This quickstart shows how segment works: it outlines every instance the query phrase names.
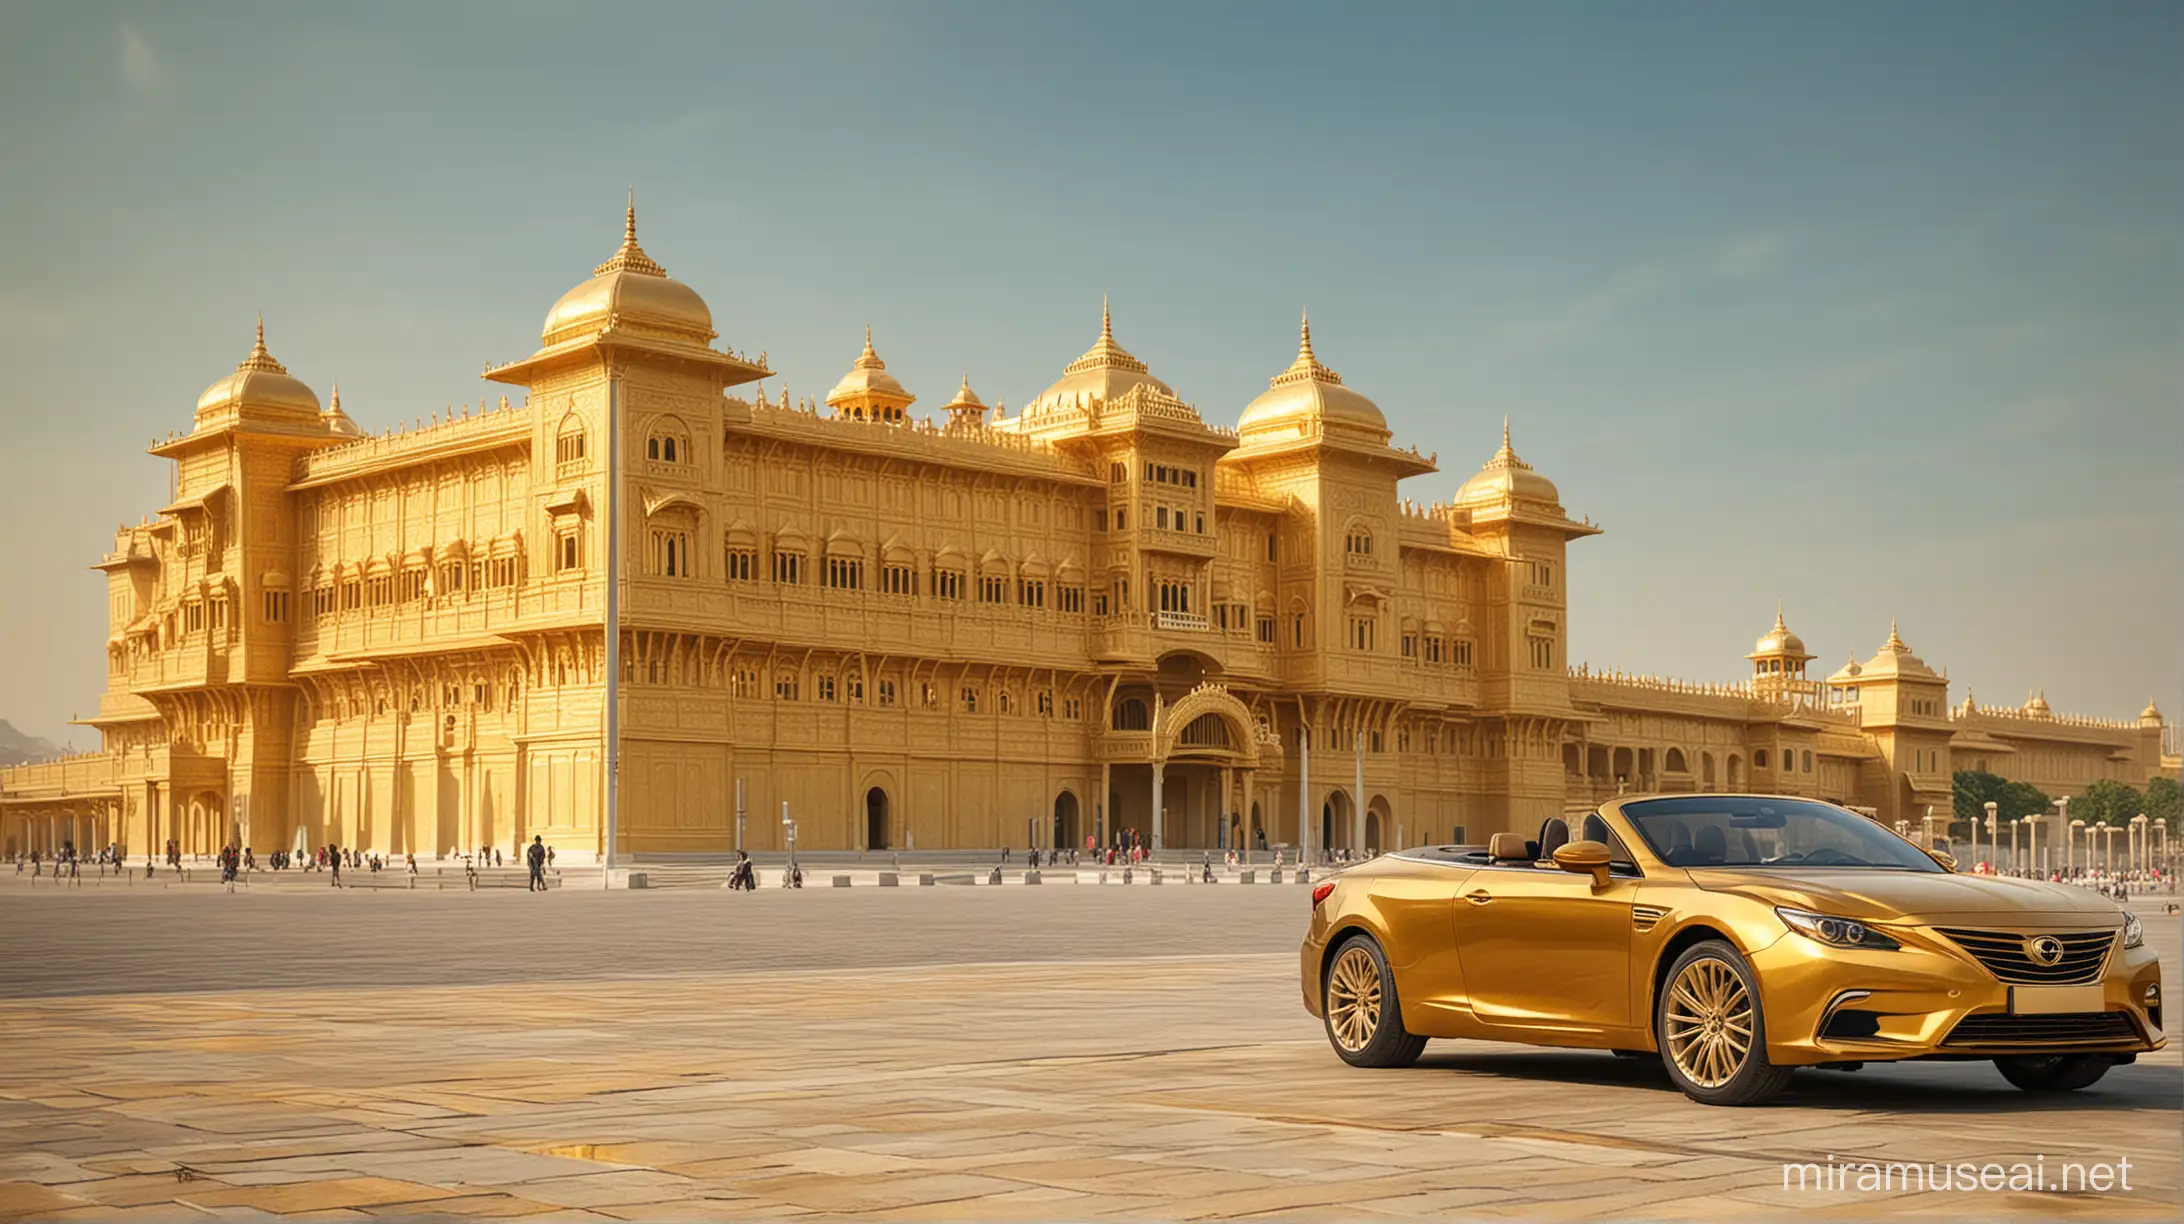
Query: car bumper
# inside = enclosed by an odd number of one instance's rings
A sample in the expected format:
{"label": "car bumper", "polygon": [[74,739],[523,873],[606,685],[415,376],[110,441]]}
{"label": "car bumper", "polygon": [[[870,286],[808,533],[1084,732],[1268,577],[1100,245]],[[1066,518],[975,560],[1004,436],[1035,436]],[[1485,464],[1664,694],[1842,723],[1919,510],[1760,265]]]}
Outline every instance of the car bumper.
{"label": "car bumper", "polygon": [[1750,957],[1762,985],[1769,1061],[1780,1065],[1938,1057],[1989,1058],[2012,1055],[2071,1053],[2135,1054],[2164,1047],[2159,1010],[2165,1003],[2157,958],[2149,948],[2113,949],[2082,1010],[2056,1014],[2013,1014],[2012,988],[1979,963],[1929,932],[1911,931],[1898,951],[1839,950],[1796,935],[1787,936]]}
{"label": "car bumper", "polygon": [[1321,969],[1326,947],[1324,939],[1318,937],[1319,922],[1315,921],[1313,932],[1306,937],[1300,948],[1300,986],[1305,1010],[1316,1018],[1323,1018],[1321,990]]}

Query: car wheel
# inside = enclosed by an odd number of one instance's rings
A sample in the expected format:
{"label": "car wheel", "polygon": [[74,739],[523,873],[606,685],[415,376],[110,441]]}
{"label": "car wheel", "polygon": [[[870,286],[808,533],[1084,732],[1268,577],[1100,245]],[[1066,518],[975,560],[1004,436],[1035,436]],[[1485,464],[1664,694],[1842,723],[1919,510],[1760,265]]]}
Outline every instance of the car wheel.
{"label": "car wheel", "polygon": [[1339,1056],[1352,1066],[1384,1068],[1413,1064],[1425,1046],[1426,1038],[1408,1033],[1402,1022],[1394,978],[1377,943],[1370,937],[1359,933],[1342,942],[1331,961],[1323,985],[1323,1011],[1328,1038]]}
{"label": "car wheel", "polygon": [[2059,1092],[2080,1090],[2100,1080],[2114,1063],[2106,1056],[2086,1054],[2057,1054],[2002,1057],[1995,1060],[1996,1067],[2010,1083],[2023,1090],[2037,1092]]}
{"label": "car wheel", "polygon": [[1779,1095],[1788,1085],[1792,1072],[1767,1062],[1764,1019],[1757,978],[1736,948],[1722,940],[1706,940],[1687,949],[1671,966],[1656,1002],[1656,1033],[1663,1063],[1672,1079],[1693,1100],[1710,1105],[1739,1106],[1761,1104]]}

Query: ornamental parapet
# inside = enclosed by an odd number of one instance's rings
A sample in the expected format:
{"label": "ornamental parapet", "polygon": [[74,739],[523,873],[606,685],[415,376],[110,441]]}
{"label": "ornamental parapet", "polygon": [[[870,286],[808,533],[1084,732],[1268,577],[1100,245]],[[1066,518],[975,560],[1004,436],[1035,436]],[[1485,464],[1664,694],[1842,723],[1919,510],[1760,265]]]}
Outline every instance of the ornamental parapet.
{"label": "ornamental parapet", "polygon": [[405,464],[527,441],[533,418],[527,408],[512,408],[504,396],[499,406],[457,416],[412,428],[405,426],[361,437],[297,457],[292,487],[314,486],[398,463]]}
{"label": "ornamental parapet", "polygon": [[798,407],[759,402],[750,405],[751,427],[774,436],[790,436],[817,443],[860,449],[885,449],[922,457],[944,465],[991,464],[998,458],[1020,468],[1090,480],[1094,479],[1091,463],[1065,455],[1041,438],[985,424],[951,424],[943,427],[921,419],[897,423],[823,415],[808,401]]}
{"label": "ornamental parapet", "polygon": [[2030,711],[2017,707],[1978,706],[1969,716],[1960,708],[1951,710],[1950,721],[1971,722],[1981,719],[1994,719],[2041,726],[2059,726],[2088,729],[2136,731],[2142,725],[2137,721],[2109,719],[2087,716]]}

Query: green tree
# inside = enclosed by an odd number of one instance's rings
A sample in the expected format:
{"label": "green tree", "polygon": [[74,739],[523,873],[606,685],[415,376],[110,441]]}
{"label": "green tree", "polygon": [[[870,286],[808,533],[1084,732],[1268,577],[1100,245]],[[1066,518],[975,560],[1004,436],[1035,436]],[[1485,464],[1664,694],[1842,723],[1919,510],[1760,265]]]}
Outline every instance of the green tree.
{"label": "green tree", "polygon": [[2144,798],[2137,790],[2122,782],[2106,779],[2091,783],[2085,794],[2072,800],[2070,814],[2073,820],[2082,819],[2088,824],[2124,825],[2145,808]]}
{"label": "green tree", "polygon": [[2010,820],[2026,815],[2044,812],[2052,805],[2049,797],[2035,787],[2023,782],[2012,782],[1990,772],[1966,770],[1955,773],[1953,780],[1953,815],[1959,821],[1985,820],[1984,803],[1997,803],[1997,821]]}
{"label": "green tree", "polygon": [[2172,833],[2177,831],[2180,813],[2180,788],[2176,779],[2166,775],[2158,775],[2148,781],[2144,797],[2144,811],[2151,821],[2162,823],[2169,827]]}

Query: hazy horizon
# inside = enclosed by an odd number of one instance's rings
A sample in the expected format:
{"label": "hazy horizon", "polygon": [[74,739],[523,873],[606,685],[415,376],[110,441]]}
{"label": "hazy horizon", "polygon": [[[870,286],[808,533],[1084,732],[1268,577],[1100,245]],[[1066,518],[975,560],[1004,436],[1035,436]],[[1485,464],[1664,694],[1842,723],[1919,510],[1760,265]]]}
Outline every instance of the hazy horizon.
{"label": "hazy horizon", "polygon": [[2057,711],[2131,719],[2150,696],[2184,710],[2177,467],[2184,426],[2184,9],[2174,6],[1486,7],[1351,10],[1219,5],[646,6],[621,13],[572,4],[330,6],[15,5],[0,13],[0,235],[0,352],[13,374],[0,409],[1,720],[83,749],[104,677],[104,554],[115,529],[165,505],[169,464],[145,455],[248,350],[258,310],[274,355],[369,432],[502,393],[479,369],[530,353],[547,307],[615,248],[631,183],[645,249],[710,303],[723,345],[768,354],[795,397],[823,395],[855,358],[868,322],[887,365],[936,414],[965,372],[984,398],[1021,405],[1093,342],[1105,293],[1119,339],[1214,424],[1227,426],[1295,353],[1298,310],[1310,307],[1317,355],[1386,411],[1399,443],[1438,453],[1441,471],[1403,484],[1421,503],[1447,497],[1493,453],[1507,414],[1517,450],[1607,533],[1571,546],[1570,660],[1695,680],[1737,681],[1780,599],[1823,675],[1880,647],[1894,617],[1913,649],[1985,704],[2018,704],[2037,686]]}

